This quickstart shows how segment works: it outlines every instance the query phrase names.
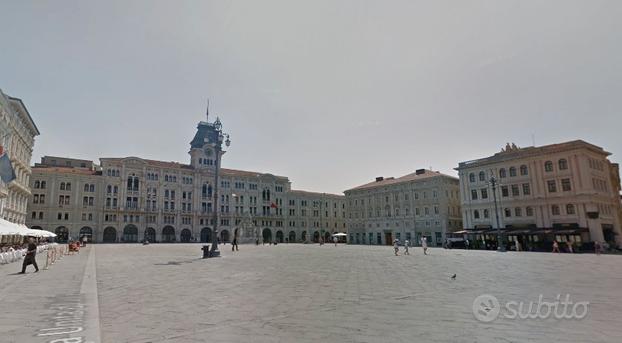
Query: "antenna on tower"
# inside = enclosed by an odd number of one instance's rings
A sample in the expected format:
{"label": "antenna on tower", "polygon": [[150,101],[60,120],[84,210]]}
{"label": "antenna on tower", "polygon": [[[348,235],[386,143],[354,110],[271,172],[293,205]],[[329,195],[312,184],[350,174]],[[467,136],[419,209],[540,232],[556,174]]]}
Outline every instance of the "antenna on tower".
{"label": "antenna on tower", "polygon": [[535,143],[535,134],[533,133],[531,134],[532,142],[532,146],[536,147],[534,146],[536,145]]}
{"label": "antenna on tower", "polygon": [[207,102],[206,115],[206,121],[209,122],[209,98],[207,98]]}

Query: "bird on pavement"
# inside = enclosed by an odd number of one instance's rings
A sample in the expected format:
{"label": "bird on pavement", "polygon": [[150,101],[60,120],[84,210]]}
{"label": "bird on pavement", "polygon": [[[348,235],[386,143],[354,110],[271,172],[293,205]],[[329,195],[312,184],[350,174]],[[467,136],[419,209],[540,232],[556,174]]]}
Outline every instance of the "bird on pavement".
{"label": "bird on pavement", "polygon": [[453,274],[451,277],[452,280],[455,280],[456,278],[456,274]]}

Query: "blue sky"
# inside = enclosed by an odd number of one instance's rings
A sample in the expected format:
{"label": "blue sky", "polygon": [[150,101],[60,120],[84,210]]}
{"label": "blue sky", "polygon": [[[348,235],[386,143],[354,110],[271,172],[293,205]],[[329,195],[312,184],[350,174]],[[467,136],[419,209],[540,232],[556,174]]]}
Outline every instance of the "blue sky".
{"label": "blue sky", "polygon": [[612,161],[622,161],[622,114],[622,1],[72,1],[55,1],[4,1],[0,7],[0,87],[5,93],[22,98],[43,134],[37,139],[32,163],[47,154],[92,159],[115,156],[136,156],[167,161],[188,162],[187,153],[197,122],[204,119],[206,97],[211,97],[211,114],[219,115],[233,142],[223,162],[226,167],[267,172],[290,177],[294,188],[337,193],[380,176],[400,176],[422,167],[453,174],[458,162],[488,156],[510,141],[520,146],[531,145],[534,135],[537,146],[581,138],[613,152]]}

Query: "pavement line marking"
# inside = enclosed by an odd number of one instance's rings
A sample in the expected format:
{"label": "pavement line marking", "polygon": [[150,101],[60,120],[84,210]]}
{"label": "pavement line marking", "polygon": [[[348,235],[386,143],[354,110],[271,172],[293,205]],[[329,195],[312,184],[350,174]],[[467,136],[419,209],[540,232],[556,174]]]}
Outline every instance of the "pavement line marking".
{"label": "pavement line marking", "polygon": [[87,308],[85,321],[89,324],[85,329],[85,335],[89,342],[100,343],[101,341],[101,335],[100,314],[98,297],[96,273],[95,254],[95,246],[91,245],[90,251],[85,269],[80,291],[85,300]]}

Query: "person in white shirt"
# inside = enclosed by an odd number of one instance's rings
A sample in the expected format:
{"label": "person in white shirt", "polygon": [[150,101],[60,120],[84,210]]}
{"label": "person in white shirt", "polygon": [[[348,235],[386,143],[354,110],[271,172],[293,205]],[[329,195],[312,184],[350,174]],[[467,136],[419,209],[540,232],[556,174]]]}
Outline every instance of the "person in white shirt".
{"label": "person in white shirt", "polygon": [[399,246],[399,242],[396,238],[394,241],[394,250],[395,256],[398,256]]}
{"label": "person in white shirt", "polygon": [[405,240],[404,247],[404,253],[405,255],[409,255],[409,240]]}
{"label": "person in white shirt", "polygon": [[421,242],[424,252],[424,255],[427,255],[427,239],[426,237],[422,237]]}

